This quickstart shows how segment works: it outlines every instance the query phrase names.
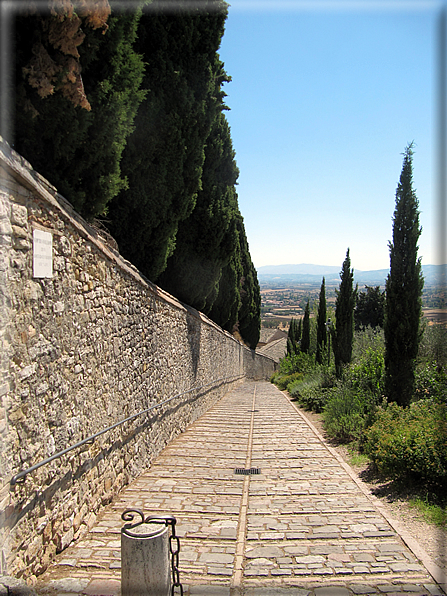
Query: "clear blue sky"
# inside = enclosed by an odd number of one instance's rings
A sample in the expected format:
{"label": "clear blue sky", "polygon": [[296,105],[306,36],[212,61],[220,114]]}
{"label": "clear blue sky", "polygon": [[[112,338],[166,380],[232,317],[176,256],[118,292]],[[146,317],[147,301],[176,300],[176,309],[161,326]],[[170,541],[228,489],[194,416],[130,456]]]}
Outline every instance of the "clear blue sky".
{"label": "clear blue sky", "polygon": [[389,267],[388,241],[392,239],[392,219],[395,203],[395,193],[402,166],[402,154],[408,142],[415,141],[414,184],[420,204],[422,232],[419,245],[423,264],[439,263],[436,247],[437,178],[436,173],[437,145],[436,123],[437,107],[437,21],[442,2],[411,2],[388,0],[384,2],[324,2],[232,0],[219,54],[232,81],[225,86],[229,122],[240,175],[237,190],[254,266],[294,263],[341,265],[349,246],[352,266],[360,271]]}

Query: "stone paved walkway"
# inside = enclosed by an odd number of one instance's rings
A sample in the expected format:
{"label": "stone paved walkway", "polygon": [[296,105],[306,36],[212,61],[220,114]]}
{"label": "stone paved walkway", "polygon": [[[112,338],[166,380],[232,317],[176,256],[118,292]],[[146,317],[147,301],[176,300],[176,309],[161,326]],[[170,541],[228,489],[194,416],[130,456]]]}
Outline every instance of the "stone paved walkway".
{"label": "stone paved walkway", "polygon": [[[439,595],[444,593],[422,563],[395,531],[370,496],[294,406],[276,387],[266,382],[247,382],[230,393],[166,447],[147,472],[135,481],[99,516],[97,524],[86,538],[63,552],[39,582],[38,591],[56,594],[120,595],[120,514],[128,507],[141,508],[145,514],[172,513],[177,517],[177,532],[181,538],[180,569],[185,595],[234,596],[292,595],[297,596],[347,596],[353,594],[370,594],[391,596],[396,594]],[[260,474],[236,475],[235,468],[259,468]]]}

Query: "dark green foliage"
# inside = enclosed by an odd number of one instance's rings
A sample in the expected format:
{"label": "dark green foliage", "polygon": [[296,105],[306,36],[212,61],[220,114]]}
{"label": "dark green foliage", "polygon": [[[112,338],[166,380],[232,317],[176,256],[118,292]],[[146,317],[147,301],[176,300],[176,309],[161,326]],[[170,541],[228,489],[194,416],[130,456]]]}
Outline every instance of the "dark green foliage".
{"label": "dark green foliage", "polygon": [[146,1],[143,11],[119,8],[109,17],[107,30],[84,27],[85,38],[79,49],[85,91],[89,100],[76,106],[62,93],[60,84],[53,95],[43,99],[22,74],[22,68],[32,60],[35,42],[46,43],[45,51],[57,57],[58,49],[51,46],[44,21],[37,16],[17,19],[17,73],[16,148],[69,199],[80,213],[89,219],[102,215],[122,254],[151,279],[183,301],[204,312],[230,332],[238,332],[246,344],[254,348],[259,341],[261,296],[256,272],[252,262],[235,189],[238,173],[228,124],[223,114],[224,100],[223,83],[229,80],[217,52],[223,35],[228,6],[223,0],[204,0],[195,6]]}
{"label": "dark green foliage", "polygon": [[250,348],[254,349],[259,341],[260,329],[261,295],[256,271],[251,260],[242,217],[238,214],[234,220],[237,238],[236,243],[236,249],[232,256],[228,265],[222,269],[222,274],[219,284],[219,291],[217,297],[209,314],[210,318],[222,327],[230,332],[238,331],[244,341]]}
{"label": "dark green foliage", "polygon": [[356,305],[354,314],[355,330],[364,330],[369,326],[374,329],[378,327],[383,328],[385,305],[385,292],[380,291],[380,286],[372,287],[365,285],[366,292],[359,292],[357,296]]}
{"label": "dark green foliage", "polygon": [[289,356],[298,352],[299,351],[300,335],[300,331],[298,323],[293,317],[290,322],[288,333],[287,344],[287,355]]}
{"label": "dark green foliage", "polygon": [[260,337],[261,313],[261,296],[257,273],[250,256],[249,249],[242,218],[238,218],[239,236],[241,247],[241,260],[243,272],[240,291],[241,297],[241,306],[238,315],[238,325],[239,331],[244,341],[251,349],[255,349]]}
{"label": "dark green foliage", "polygon": [[403,165],[399,183],[396,192],[396,202],[393,220],[393,243],[389,242],[390,254],[390,271],[386,283],[386,313],[384,326],[386,351],[385,356],[386,378],[386,393],[389,398],[401,405],[408,405],[412,399],[414,387],[414,370],[421,334],[420,317],[421,319],[423,279],[421,269],[421,261],[418,257],[418,240],[422,230],[419,223],[418,201],[413,186],[412,162],[413,152],[412,143],[405,148]]}
{"label": "dark green foliage", "polygon": [[202,189],[198,192],[196,205],[189,217],[179,223],[174,254],[168,260],[166,269],[157,280],[158,284],[176,297],[206,314],[210,313],[218,292],[222,268],[228,264],[231,256],[236,250],[237,237],[235,227],[235,219],[239,214],[235,186],[238,176],[228,123],[223,113],[219,113],[214,122],[205,149],[205,158],[202,177]]}
{"label": "dark green foliage", "polygon": [[354,311],[357,289],[353,289],[354,272],[350,269],[351,263],[348,249],[346,255],[340,274],[341,282],[336,296],[335,315],[336,322],[335,329],[332,333],[333,339],[333,348],[335,359],[335,364],[337,377],[341,378],[343,367],[351,362],[354,330]]}
{"label": "dark green foliage", "polygon": [[300,348],[303,353],[308,353],[310,348],[310,320],[309,299],[306,304],[305,311],[302,326],[302,334]]}
{"label": "dark green foliage", "polygon": [[295,372],[287,375],[278,375],[275,379],[275,383],[280,390],[289,390],[290,386],[295,383],[303,377],[303,373],[299,372]]}
{"label": "dark green foliage", "polygon": [[164,3],[151,4],[141,18],[136,48],[143,56],[147,64],[142,87],[148,93],[141,104],[135,122],[135,130],[129,139],[123,158],[123,169],[128,177],[129,188],[121,192],[110,205],[110,229],[118,244],[123,255],[134,263],[146,276],[154,282],[165,269],[167,260],[174,252],[178,225],[193,212],[200,187],[205,154],[204,149],[213,122],[222,105],[223,95],[221,84],[228,79],[217,53],[224,30],[227,8],[224,2],[217,1],[193,7],[186,12],[177,7],[164,8]]}
{"label": "dark green foliage", "polygon": [[284,358],[280,360],[280,374],[291,374],[297,372],[303,373],[307,373],[311,371],[315,368],[315,363],[313,355],[301,352],[297,352],[299,353]]}
{"label": "dark green foliage", "polygon": [[240,281],[243,275],[243,271],[240,256],[240,247],[238,237],[237,240],[237,248],[231,257],[229,263],[222,270],[221,277],[219,283],[219,291],[212,308],[209,314],[210,318],[224,329],[231,333],[233,331],[238,319],[238,313],[241,306]]}
{"label": "dark green foliage", "polygon": [[326,300],[325,289],[325,278],[323,277],[321,286],[320,291],[318,307],[317,324],[317,335],[316,340],[317,344],[316,353],[316,361],[318,364],[322,364],[324,350],[327,344],[326,316],[327,316]]}
{"label": "dark green foliage", "polygon": [[121,171],[120,163],[126,140],[131,132],[136,111],[145,94],[139,90],[143,75],[143,61],[133,48],[141,12],[133,10],[117,12],[109,18],[107,31],[85,27],[85,38],[79,49],[84,87],[91,106],[91,111],[78,107],[60,93],[43,98],[22,77],[22,67],[29,61],[33,47],[42,38],[42,25],[37,17],[18,17],[15,30],[16,58],[16,104],[14,148],[21,154],[67,198],[82,216],[89,218],[104,214],[110,201],[127,183]]}
{"label": "dark green foliage", "polygon": [[385,409],[380,409],[376,415],[376,420],[367,433],[367,440],[365,446],[365,451],[372,460],[380,472],[395,477],[447,482],[447,414],[446,405],[441,403],[434,403],[429,400],[423,400],[412,404],[407,409],[392,403]]}

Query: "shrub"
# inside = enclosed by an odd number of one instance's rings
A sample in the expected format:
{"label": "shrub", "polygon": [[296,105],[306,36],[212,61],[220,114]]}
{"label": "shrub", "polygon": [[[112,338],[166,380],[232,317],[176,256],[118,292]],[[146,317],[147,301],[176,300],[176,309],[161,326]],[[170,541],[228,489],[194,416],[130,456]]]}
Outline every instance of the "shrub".
{"label": "shrub", "polygon": [[385,344],[384,341],[384,334],[382,329],[372,329],[371,327],[367,327],[364,331],[355,331],[354,338],[352,360],[357,361],[370,349],[383,352]]}
{"label": "shrub", "polygon": [[427,399],[412,404],[407,408],[403,408],[394,403],[389,404],[386,409],[379,409],[376,416],[376,421],[366,433],[365,450],[380,472],[393,477],[415,477],[420,479],[446,482],[447,478],[447,408],[445,404],[435,402]]}
{"label": "shrub", "polygon": [[303,374],[299,372],[295,372],[295,373],[283,375],[279,375],[275,380],[275,383],[280,390],[289,390],[289,385],[295,382],[303,377]]}
{"label": "shrub", "polygon": [[288,356],[280,360],[280,373],[289,375],[297,372],[304,373],[310,372],[315,366],[315,360],[313,355],[301,352]]}
{"label": "shrub", "polygon": [[323,411],[323,416],[325,428],[329,435],[338,440],[343,442],[358,441],[362,441],[365,430],[372,422],[374,415],[374,398],[366,392],[350,387],[345,384],[342,384],[332,390],[331,395]]}
{"label": "shrub", "polygon": [[312,411],[318,413],[322,413],[331,396],[332,392],[331,388],[323,388],[307,387],[302,390],[297,398],[300,405],[304,408]]}
{"label": "shrub", "polygon": [[430,325],[424,325],[424,331],[419,346],[418,359],[422,362],[436,362],[436,364],[443,366],[447,365],[447,329],[440,324]]}
{"label": "shrub", "polygon": [[442,402],[447,403],[447,377],[443,368],[434,362],[422,364],[416,371],[415,378],[415,396],[416,400],[421,399],[433,398]]}
{"label": "shrub", "polygon": [[293,399],[296,399],[303,408],[319,413],[321,413],[328,399],[329,395],[328,389],[334,384],[334,377],[329,374],[327,370],[322,367],[319,367],[301,379],[294,382],[289,386],[289,391]]}
{"label": "shrub", "polygon": [[368,347],[359,359],[358,362],[351,366],[349,377],[353,387],[373,394],[376,398],[377,403],[379,403],[384,391],[385,365],[383,348]]}
{"label": "shrub", "polygon": [[273,384],[276,384],[276,380],[280,377],[281,373],[279,371],[275,371],[270,378],[270,382]]}

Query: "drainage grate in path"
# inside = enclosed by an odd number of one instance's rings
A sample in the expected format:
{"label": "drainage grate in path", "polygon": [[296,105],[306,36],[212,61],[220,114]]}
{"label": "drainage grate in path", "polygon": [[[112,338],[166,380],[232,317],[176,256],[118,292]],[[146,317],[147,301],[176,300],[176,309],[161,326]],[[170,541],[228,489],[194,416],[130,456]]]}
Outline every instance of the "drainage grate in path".
{"label": "drainage grate in path", "polygon": [[260,474],[260,469],[258,468],[251,468],[247,469],[243,468],[236,468],[235,470],[235,474],[242,475],[249,475]]}

